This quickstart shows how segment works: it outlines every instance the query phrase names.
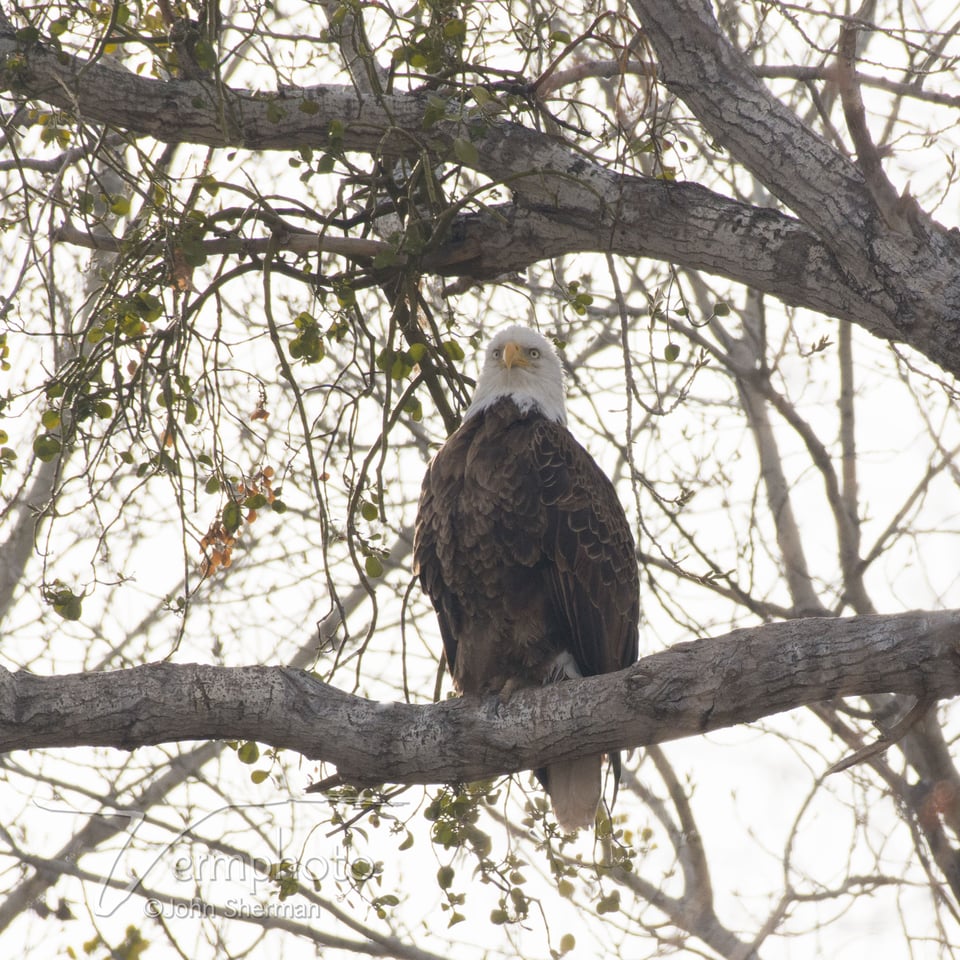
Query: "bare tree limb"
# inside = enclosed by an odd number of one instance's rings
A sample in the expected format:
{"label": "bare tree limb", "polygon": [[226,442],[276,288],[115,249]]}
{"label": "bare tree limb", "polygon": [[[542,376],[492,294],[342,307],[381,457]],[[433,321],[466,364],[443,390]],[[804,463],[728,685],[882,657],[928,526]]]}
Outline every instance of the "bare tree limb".
{"label": "bare tree limb", "polygon": [[[872,139],[867,121],[866,112],[856,75],[858,26],[848,22],[841,29],[836,66],[836,77],[847,128],[853,140],[857,156],[857,163],[863,174],[867,185],[879,210],[890,227],[908,233],[912,228],[904,216],[904,204],[883,170],[880,151]],[[866,0],[860,11],[872,18],[873,0]]]}
{"label": "bare tree limb", "polygon": [[344,778],[363,783],[430,783],[474,780],[607,750],[621,749],[699,734],[835,697],[894,692],[936,699],[960,695],[960,610],[837,619],[810,618],[739,630],[724,636],[679,644],[618,673],[516,693],[509,701],[458,699],[427,706],[374,702],[350,695],[292,668],[259,666],[235,668],[157,663],[109,673],[38,677],[24,672],[0,674],[0,750],[93,745],[129,749],[163,742],[204,739],[252,739],[335,764]]}
{"label": "bare tree limb", "polygon": [[[845,285],[872,299],[889,297],[889,320],[899,329],[898,340],[908,328],[911,340],[937,338],[960,346],[960,331],[954,319],[960,309],[960,281],[955,266],[960,247],[957,237],[917,210],[910,217],[906,231],[887,224],[862,172],[855,164],[807,126],[763,85],[717,24],[712,4],[705,0],[632,0],[632,5],[659,60],[659,77],[692,110],[707,131],[828,245],[846,276]],[[954,306],[944,313],[941,306],[949,300]],[[933,301],[940,301],[940,308],[931,308]]]}
{"label": "bare tree limb", "polygon": [[841,772],[867,760],[885,751],[900,740],[928,714],[933,703],[925,698],[919,698],[902,719],[898,721],[890,730],[882,733],[878,739],[845,758],[832,765],[828,770],[829,774]]}
{"label": "bare tree limb", "polygon": [[[476,244],[479,232],[497,235],[475,258],[445,248],[425,270],[486,280],[548,257],[581,250],[653,257],[722,275],[798,305],[858,323],[877,336],[907,343],[947,370],[960,374],[960,276],[955,268],[960,242],[930,219],[912,219],[913,236],[887,229],[858,168],[810,131],[766,91],[731,47],[723,47],[711,13],[697,0],[685,0],[689,21],[674,4],[638,3],[649,34],[655,40],[665,82],[684,98],[716,137],[802,218],[802,223],[773,209],[735,202],[692,184],[671,184],[618,173],[547,134],[496,118],[488,118],[481,133],[472,133],[477,158],[469,163],[477,172],[511,188],[517,203],[488,215],[460,215],[436,244]],[[167,142],[263,150],[330,147],[331,122],[338,121],[343,132],[335,148],[381,156],[426,154],[452,160],[454,139],[464,136],[460,100],[452,99],[447,117],[423,129],[428,96],[421,93],[362,96],[351,86],[325,85],[256,93],[198,80],[161,81],[47,50],[41,43],[22,50],[14,36],[0,34],[0,86],[14,87],[20,97],[41,99],[78,117]],[[696,48],[694,20],[706,18],[711,48]]]}

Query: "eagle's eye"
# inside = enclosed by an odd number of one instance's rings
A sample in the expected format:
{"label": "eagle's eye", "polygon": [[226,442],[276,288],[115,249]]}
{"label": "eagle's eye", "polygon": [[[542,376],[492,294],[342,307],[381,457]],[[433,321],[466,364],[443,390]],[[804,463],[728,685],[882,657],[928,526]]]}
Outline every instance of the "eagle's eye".
{"label": "eagle's eye", "polygon": [[493,358],[499,360],[502,352],[500,348],[494,348],[492,351]]}
{"label": "eagle's eye", "polygon": [[540,358],[540,350],[537,348],[531,348],[528,352],[529,357],[534,360]]}

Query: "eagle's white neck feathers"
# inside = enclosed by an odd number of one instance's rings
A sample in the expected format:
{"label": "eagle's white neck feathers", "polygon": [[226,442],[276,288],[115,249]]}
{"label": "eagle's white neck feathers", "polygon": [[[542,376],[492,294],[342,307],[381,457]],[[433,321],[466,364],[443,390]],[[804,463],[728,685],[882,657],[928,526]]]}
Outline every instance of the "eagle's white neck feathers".
{"label": "eagle's white neck feathers", "polygon": [[484,362],[473,399],[465,415],[465,419],[486,409],[504,397],[510,397],[524,414],[535,407],[547,418],[566,424],[563,372],[560,360],[552,344],[532,329],[521,326],[512,326],[499,332],[488,345]]}

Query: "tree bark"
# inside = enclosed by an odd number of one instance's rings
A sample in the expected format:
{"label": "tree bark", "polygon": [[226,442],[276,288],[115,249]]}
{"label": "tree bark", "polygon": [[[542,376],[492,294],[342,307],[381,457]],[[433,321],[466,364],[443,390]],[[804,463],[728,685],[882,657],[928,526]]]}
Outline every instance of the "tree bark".
{"label": "tree bark", "polygon": [[350,695],[293,668],[261,666],[232,668],[160,662],[115,672],[41,677],[24,672],[0,674],[0,751],[46,747],[111,746],[126,750],[165,742],[204,739],[254,740],[333,764],[350,783],[438,783],[476,780],[608,750],[626,749],[704,733],[836,697],[895,692],[933,700],[960,695],[960,610],[847,618],[809,618],[738,630],[724,636],[679,644],[617,673],[517,692],[509,701],[454,699],[431,705],[377,702]]}
{"label": "tree bark", "polygon": [[754,75],[749,63],[728,41],[717,23],[710,0],[631,0],[658,58],[659,74],[665,85],[691,109],[706,130],[828,246],[845,278],[845,286],[883,307],[896,333],[883,335],[906,342],[955,375],[960,373],[960,269],[960,233],[946,229],[923,212],[907,192],[891,204],[889,196],[877,197],[861,168],[809,128]]}
{"label": "tree bark", "polygon": [[[696,46],[674,3],[637,1],[636,7],[660,57],[666,84],[687,101],[706,127],[799,216],[732,200],[690,183],[670,183],[617,173],[554,137],[493,116],[475,136],[476,158],[468,165],[512,191],[515,203],[452,216],[426,253],[425,271],[483,280],[515,271],[549,256],[592,251],[656,258],[721,275],[794,304],[859,324],[877,336],[906,343],[949,372],[960,375],[960,236],[943,229],[904,200],[909,217],[891,226],[883,220],[857,167],[806,128],[752,76],[749,65],[725,42],[707,6],[695,0],[682,4],[710,43]],[[452,161],[454,139],[465,135],[456,98],[449,102],[449,117],[423,129],[428,96],[420,93],[360,97],[352,87],[332,85],[254,93],[198,80],[155,80],[103,63],[55,53],[38,43],[23,49],[14,36],[0,32],[0,88],[51,104],[77,117],[162,141],[255,150],[292,150],[305,146],[387,156],[425,152]],[[342,123],[342,136],[330,143],[332,121]]]}

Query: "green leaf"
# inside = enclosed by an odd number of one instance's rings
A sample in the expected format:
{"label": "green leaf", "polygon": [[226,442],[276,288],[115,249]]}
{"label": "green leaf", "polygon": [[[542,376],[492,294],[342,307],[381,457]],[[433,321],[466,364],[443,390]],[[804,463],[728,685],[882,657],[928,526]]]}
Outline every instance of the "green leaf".
{"label": "green leaf", "polygon": [[43,462],[50,462],[58,455],[61,449],[61,443],[57,438],[49,435],[41,435],[34,440],[33,449],[36,456]]}
{"label": "green leaf", "polygon": [[423,411],[422,404],[415,396],[411,396],[406,402],[404,406],[404,411],[409,414],[414,422],[421,422],[423,415]]}
{"label": "green leaf", "polygon": [[392,363],[390,372],[391,378],[398,380],[402,380],[406,375],[412,371],[412,367],[406,361],[405,357],[401,354],[397,354]]}
{"label": "green leaf", "polygon": [[8,442],[9,438],[8,434],[4,430],[0,429],[0,444],[4,444]]}
{"label": "green leaf", "polygon": [[435,95],[431,95],[428,99],[423,115],[421,125],[424,130],[428,129],[436,123],[444,118],[446,111],[446,101]]}
{"label": "green leaf", "polygon": [[608,896],[604,897],[598,902],[597,909],[598,914],[602,914],[617,912],[620,908],[620,895],[619,891],[615,889]]}
{"label": "green leaf", "polygon": [[441,345],[443,350],[450,359],[455,362],[459,362],[464,360],[465,356],[463,349],[455,340],[446,340]]}
{"label": "green leaf", "polygon": [[146,326],[136,314],[131,313],[127,313],[122,316],[119,324],[121,332],[130,339],[141,335],[146,331]]}
{"label": "green leaf", "polygon": [[479,85],[475,85],[470,88],[470,94],[477,103],[482,106],[486,104],[491,103],[494,99],[493,95],[485,88]]}
{"label": "green leaf", "polygon": [[261,783],[267,779],[269,775],[269,770],[258,769],[251,772],[251,780],[256,784]]}
{"label": "green leaf", "polygon": [[215,476],[211,476],[206,482],[204,487],[206,494],[216,494],[220,489],[220,480]]}
{"label": "green leaf", "polygon": [[253,741],[247,741],[238,748],[238,757],[242,763],[249,764],[253,764],[258,760],[260,755],[257,743]]}
{"label": "green leaf", "polygon": [[451,19],[446,22],[443,27],[443,34],[445,39],[459,41],[463,41],[466,37],[466,22],[460,19]]}
{"label": "green leaf", "polygon": [[672,342],[667,344],[664,350],[664,359],[668,362],[672,362],[677,360],[680,354],[680,346]]}
{"label": "green leaf", "polygon": [[267,503],[267,497],[261,493],[257,493],[249,496],[244,500],[244,505],[247,509],[254,510],[261,510]]}
{"label": "green leaf", "polygon": [[154,322],[163,314],[163,303],[159,298],[152,294],[140,290],[136,295],[133,301],[135,307],[142,318],[147,322]]}
{"label": "green leaf", "polygon": [[479,153],[475,145],[468,140],[463,138],[456,138],[453,143],[454,154],[461,163],[467,166],[475,166],[479,160]]}
{"label": "green leaf", "polygon": [[51,430],[55,429],[60,425],[61,421],[60,413],[55,410],[46,410],[42,415],[41,420],[42,424],[46,429]]}
{"label": "green leaf", "polygon": [[391,246],[384,249],[375,255],[372,262],[373,269],[385,269],[396,264],[399,258],[397,250]]}
{"label": "green leaf", "polygon": [[721,317],[729,315],[730,311],[729,305],[725,302],[722,301],[715,304],[713,311],[714,316]]}
{"label": "green leaf", "polygon": [[449,865],[442,865],[437,872],[437,882],[441,889],[446,890],[452,886],[455,874],[454,868]]}
{"label": "green leaf", "polygon": [[571,933],[566,933],[561,938],[559,944],[559,954],[562,956],[572,951],[576,945],[575,937]]}
{"label": "green leaf", "polygon": [[241,510],[240,505],[237,501],[231,500],[224,506],[222,513],[222,521],[228,532],[233,533],[238,529],[241,523]]}
{"label": "green leaf", "polygon": [[351,874],[356,881],[361,881],[372,875],[373,871],[373,865],[367,860],[363,858],[359,858],[351,864]]}
{"label": "green leaf", "polygon": [[82,597],[71,595],[63,602],[55,602],[53,606],[55,611],[64,619],[70,621],[76,621],[81,618],[82,610]]}
{"label": "green leaf", "polygon": [[365,558],[364,566],[367,576],[371,578],[379,578],[383,573],[383,565],[379,558],[375,555],[371,554]]}
{"label": "green leaf", "polygon": [[368,521],[373,521],[378,518],[379,512],[375,504],[368,501],[363,501],[361,504],[361,516]]}

